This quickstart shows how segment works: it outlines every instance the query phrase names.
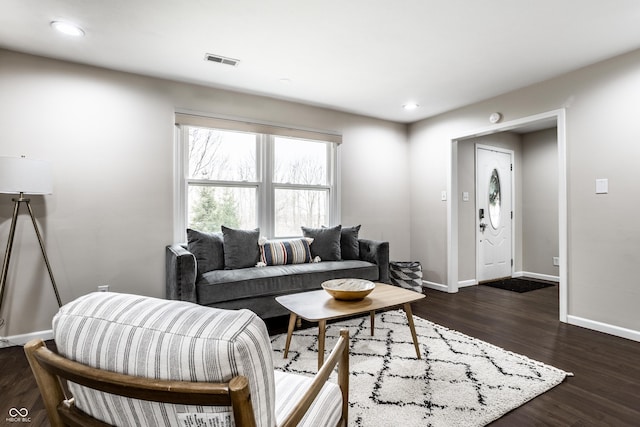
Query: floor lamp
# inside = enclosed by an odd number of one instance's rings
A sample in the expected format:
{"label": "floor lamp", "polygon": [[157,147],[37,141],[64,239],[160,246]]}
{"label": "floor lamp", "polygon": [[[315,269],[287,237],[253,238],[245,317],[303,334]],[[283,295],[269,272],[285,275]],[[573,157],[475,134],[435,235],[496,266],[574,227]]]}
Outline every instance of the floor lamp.
{"label": "floor lamp", "polygon": [[[13,198],[14,208],[0,279],[0,314],[4,295],[8,270],[15,233],[16,225],[19,209],[22,203],[27,206],[52,284],[59,308],[62,305],[43,242],[30,203],[30,199],[24,197],[25,194],[34,195],[52,194],[52,179],[51,166],[49,162],[40,160],[28,159],[23,156],[19,158],[15,157],[0,157],[0,193],[7,194],[19,194],[18,198]],[[0,317],[0,328],[4,323],[4,319]]]}

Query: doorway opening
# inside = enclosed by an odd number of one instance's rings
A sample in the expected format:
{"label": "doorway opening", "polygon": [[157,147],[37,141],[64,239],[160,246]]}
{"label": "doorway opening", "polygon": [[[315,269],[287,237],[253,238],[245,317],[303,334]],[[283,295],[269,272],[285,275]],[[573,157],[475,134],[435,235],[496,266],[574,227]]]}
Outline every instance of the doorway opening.
{"label": "doorway opening", "polygon": [[[476,254],[469,254],[476,249],[470,249],[468,244],[459,245],[459,237],[471,233],[475,236],[475,229],[471,230],[465,227],[464,215],[468,215],[469,207],[465,199],[468,186],[464,181],[464,174],[459,175],[460,164],[459,160],[469,155],[469,146],[473,146],[473,142],[490,136],[494,139],[507,135],[537,133],[541,131],[554,132],[557,140],[555,156],[558,173],[553,175],[552,187],[557,201],[557,214],[551,226],[557,230],[557,257],[553,256],[554,270],[558,272],[556,277],[559,289],[559,317],[562,322],[567,322],[567,209],[566,162],[565,110],[561,109],[495,125],[463,134],[451,140],[451,160],[448,187],[450,196],[447,203],[448,215],[448,271],[447,292],[457,292],[460,287],[478,283]],[[521,270],[523,266],[517,264],[522,258],[522,244],[519,240],[513,247],[512,251],[516,264],[516,270]],[[524,233],[533,234],[529,229],[514,230],[514,236],[520,236]],[[472,210],[474,217],[479,219],[479,213],[474,206]],[[480,225],[479,220],[473,222],[472,228]],[[523,189],[514,192],[516,199]],[[519,212],[514,208],[516,219]],[[472,266],[468,265],[471,258]],[[473,157],[476,154],[472,148]],[[513,206],[519,206],[517,201]]]}

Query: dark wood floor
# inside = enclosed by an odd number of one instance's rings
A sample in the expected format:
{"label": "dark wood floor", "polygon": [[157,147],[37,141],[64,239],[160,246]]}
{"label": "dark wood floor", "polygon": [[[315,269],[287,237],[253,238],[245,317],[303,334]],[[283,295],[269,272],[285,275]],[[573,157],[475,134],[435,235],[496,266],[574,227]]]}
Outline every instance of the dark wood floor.
{"label": "dark wood floor", "polygon": [[[483,286],[463,288],[457,295],[427,290],[428,297],[413,305],[414,314],[509,350],[552,365],[575,374],[553,389],[511,412],[490,425],[493,426],[640,426],[640,343],[565,324],[558,322],[558,292],[556,286],[521,294]],[[0,349],[0,426],[4,423],[10,408],[28,408],[31,420],[30,426],[48,426],[43,406],[21,347]],[[287,318],[269,322],[270,332],[277,333],[284,331]]]}
{"label": "dark wood floor", "polygon": [[553,389],[520,407],[490,425],[495,426],[640,426],[640,343],[558,322],[558,290],[556,286],[520,294],[484,286],[475,286],[463,289],[455,295],[429,290],[426,302],[414,308],[415,314],[439,324],[575,374]]}

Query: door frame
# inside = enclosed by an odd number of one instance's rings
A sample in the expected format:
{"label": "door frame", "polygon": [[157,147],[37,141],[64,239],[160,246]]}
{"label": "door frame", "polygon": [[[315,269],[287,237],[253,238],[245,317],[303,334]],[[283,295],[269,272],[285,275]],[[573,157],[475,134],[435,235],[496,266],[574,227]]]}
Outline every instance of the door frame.
{"label": "door frame", "polygon": [[510,256],[512,261],[510,269],[510,275],[513,276],[515,255],[515,218],[518,218],[515,214],[515,190],[514,151],[485,144],[474,143],[475,161],[475,175],[474,179],[475,185],[475,216],[476,226],[474,235],[476,248],[476,283],[478,280],[479,273],[481,266],[479,236],[480,220],[478,214],[479,205],[478,194],[478,183],[477,179],[478,171],[478,160],[477,151],[481,149],[507,154],[510,156],[510,162],[512,166],[510,177],[510,197],[511,205],[510,210],[512,213],[510,243]]}
{"label": "door frame", "polygon": [[451,196],[447,200],[447,291],[451,293],[458,292],[458,196],[459,189],[457,180],[458,166],[458,143],[465,140],[512,130],[532,128],[541,125],[551,127],[555,124],[557,131],[558,177],[559,245],[559,321],[567,323],[568,295],[568,227],[567,174],[566,141],[566,110],[563,108],[496,124],[484,128],[463,132],[450,139],[450,157],[448,166],[447,191]]}

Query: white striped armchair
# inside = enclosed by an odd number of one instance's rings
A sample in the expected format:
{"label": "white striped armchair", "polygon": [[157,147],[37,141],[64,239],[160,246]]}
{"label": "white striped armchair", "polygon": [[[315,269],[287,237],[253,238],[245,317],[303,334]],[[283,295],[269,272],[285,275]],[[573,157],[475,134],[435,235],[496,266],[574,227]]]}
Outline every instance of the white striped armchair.
{"label": "white striped armchair", "polygon": [[[314,378],[274,371],[270,341],[264,322],[251,311],[214,309],[190,303],[117,293],[91,293],[63,306],[53,319],[54,338],[59,354],[47,350],[41,340],[28,343],[25,350],[40,389],[52,425],[88,425],[90,419],[117,426],[188,426],[200,421],[203,425],[238,426],[346,426],[348,402],[348,334],[345,330],[329,359]],[[65,395],[57,377],[66,378],[73,398]],[[337,363],[339,384],[327,381]]]}

